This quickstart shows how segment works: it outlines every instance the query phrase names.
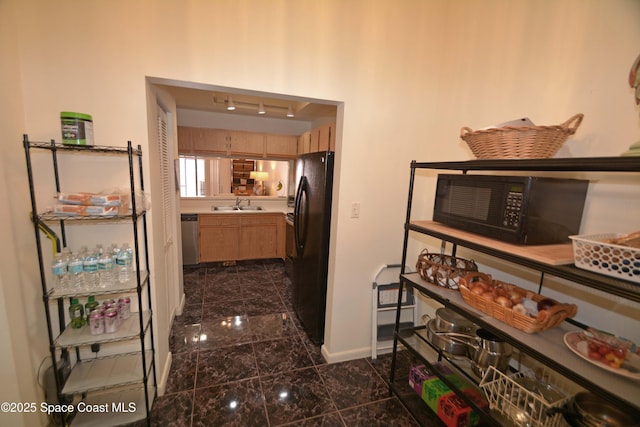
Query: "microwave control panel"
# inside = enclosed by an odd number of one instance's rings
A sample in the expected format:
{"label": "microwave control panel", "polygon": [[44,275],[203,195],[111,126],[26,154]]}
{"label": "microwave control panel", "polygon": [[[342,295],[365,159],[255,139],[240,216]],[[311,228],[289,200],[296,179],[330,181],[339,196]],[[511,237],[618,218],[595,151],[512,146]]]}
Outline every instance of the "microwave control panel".
{"label": "microwave control panel", "polygon": [[503,219],[503,226],[515,229],[517,229],[520,223],[520,219],[522,208],[524,196],[522,191],[512,189],[512,190],[507,193],[505,209]]}

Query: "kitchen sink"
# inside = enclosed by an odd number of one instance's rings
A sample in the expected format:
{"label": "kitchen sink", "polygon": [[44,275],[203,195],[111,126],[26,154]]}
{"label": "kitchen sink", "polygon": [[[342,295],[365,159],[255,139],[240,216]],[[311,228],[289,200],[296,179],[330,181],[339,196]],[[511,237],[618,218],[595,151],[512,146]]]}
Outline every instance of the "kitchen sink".
{"label": "kitchen sink", "polygon": [[263,210],[263,207],[259,206],[215,206],[212,210],[219,211],[235,211],[239,210],[246,211],[244,210],[251,211]]}

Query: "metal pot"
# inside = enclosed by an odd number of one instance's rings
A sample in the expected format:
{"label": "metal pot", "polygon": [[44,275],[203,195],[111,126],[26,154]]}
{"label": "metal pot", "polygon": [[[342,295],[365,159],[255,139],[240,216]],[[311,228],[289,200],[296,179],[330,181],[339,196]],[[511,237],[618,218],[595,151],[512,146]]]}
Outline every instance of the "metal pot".
{"label": "metal pot", "polygon": [[626,413],[622,410],[603,400],[594,394],[589,392],[579,392],[572,400],[569,404],[567,409],[562,411],[566,420],[574,427],[638,427],[640,424],[633,416]]}
{"label": "metal pot", "polygon": [[476,325],[468,319],[447,308],[441,307],[436,310],[435,329],[440,332],[472,333],[477,329]]}
{"label": "metal pot", "polygon": [[437,319],[432,319],[427,322],[426,329],[428,339],[435,347],[444,352],[456,356],[468,356],[470,344],[476,340],[474,336],[456,332],[440,331],[436,328],[437,323]]}
{"label": "metal pot", "polygon": [[472,370],[478,377],[483,377],[489,367],[492,366],[503,373],[507,368],[512,355],[512,346],[484,329],[478,329],[476,332],[477,337],[474,345],[472,344],[470,356],[472,363]]}

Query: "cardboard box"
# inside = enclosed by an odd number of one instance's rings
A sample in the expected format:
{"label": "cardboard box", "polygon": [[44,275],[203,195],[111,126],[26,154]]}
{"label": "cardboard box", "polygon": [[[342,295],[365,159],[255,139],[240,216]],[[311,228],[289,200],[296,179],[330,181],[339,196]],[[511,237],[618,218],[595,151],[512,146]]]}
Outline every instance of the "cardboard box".
{"label": "cardboard box", "polygon": [[[447,427],[471,427],[478,424],[479,416],[458,396],[441,380],[422,365],[410,368],[409,383],[415,392],[419,394],[432,411],[437,414]],[[462,378],[451,371],[448,367],[438,364],[437,370],[445,376],[451,382],[479,407],[486,407],[488,403],[481,394]]]}

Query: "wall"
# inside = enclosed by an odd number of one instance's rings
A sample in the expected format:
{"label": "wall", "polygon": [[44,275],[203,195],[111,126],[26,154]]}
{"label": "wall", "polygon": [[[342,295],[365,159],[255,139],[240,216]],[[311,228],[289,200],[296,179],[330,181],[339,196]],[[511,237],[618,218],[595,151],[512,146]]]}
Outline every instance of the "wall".
{"label": "wall", "polygon": [[[266,1],[159,1],[5,0],[0,3],[2,35],[2,137],[3,193],[13,204],[0,210],[8,230],[3,247],[2,290],[8,317],[20,325],[17,330],[0,329],[12,342],[3,352],[3,362],[13,363],[10,381],[19,386],[11,400],[39,395],[34,379],[39,363],[47,354],[32,231],[28,219],[29,206],[25,169],[19,142],[24,131],[37,141],[59,137],[59,111],[84,111],[94,116],[96,141],[117,146],[130,139],[152,152],[145,81],[147,76],[344,102],[339,109],[336,182],[333,214],[327,330],[324,352],[332,361],[369,354],[370,284],[380,265],[400,261],[409,160],[469,159],[471,154],[458,137],[460,126],[480,127],[526,115],[539,124],[558,124],[579,111],[585,114],[584,124],[558,155],[567,156],[618,155],[639,137],[638,113],[625,77],[638,52],[640,5],[636,0],[448,1],[444,0]],[[590,211],[599,214],[587,220],[589,230],[615,228],[623,232],[637,228],[638,197],[628,182],[638,184],[637,177],[630,177],[612,192],[598,190],[599,201],[591,201]],[[361,218],[350,219],[350,203],[361,202]],[[429,216],[429,202],[416,206],[417,213]],[[157,176],[153,163],[146,157],[149,178]],[[160,282],[154,298],[164,295],[167,284]],[[166,330],[156,334],[166,352]],[[150,192],[157,194],[158,183],[149,179]],[[627,198],[628,210],[615,201]],[[160,361],[167,361],[168,354],[159,354]],[[170,310],[168,301],[158,305]],[[90,182],[101,177],[84,177]]]}

